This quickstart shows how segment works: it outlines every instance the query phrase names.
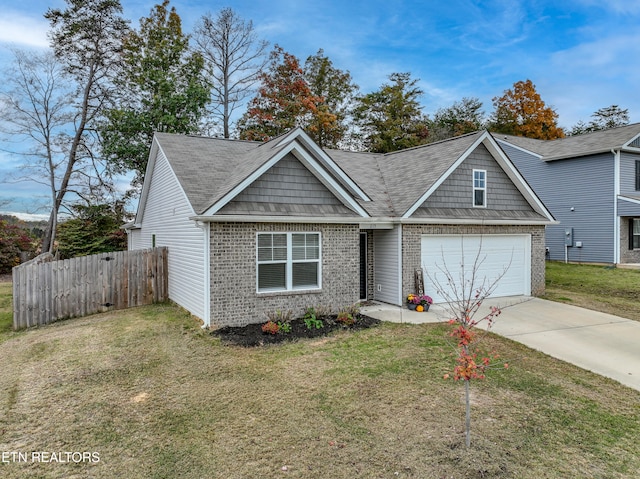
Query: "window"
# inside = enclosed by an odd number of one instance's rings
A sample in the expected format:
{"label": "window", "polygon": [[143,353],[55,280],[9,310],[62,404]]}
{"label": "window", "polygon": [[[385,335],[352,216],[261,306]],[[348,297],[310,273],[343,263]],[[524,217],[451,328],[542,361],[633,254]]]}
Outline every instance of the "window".
{"label": "window", "polygon": [[640,219],[631,219],[630,222],[630,232],[629,230],[630,236],[629,247],[631,250],[636,249],[640,249]]}
{"label": "window", "polygon": [[635,189],[636,191],[640,191],[640,161],[636,160],[635,163]]}
{"label": "window", "polygon": [[320,288],[320,233],[258,233],[257,238],[257,292],[285,291]]}
{"label": "window", "polygon": [[473,207],[486,207],[486,170],[477,170],[473,169]]}

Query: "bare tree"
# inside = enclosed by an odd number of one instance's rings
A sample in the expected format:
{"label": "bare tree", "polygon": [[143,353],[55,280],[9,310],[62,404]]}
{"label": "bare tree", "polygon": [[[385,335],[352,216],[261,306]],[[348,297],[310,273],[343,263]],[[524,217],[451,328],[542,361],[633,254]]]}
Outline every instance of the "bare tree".
{"label": "bare tree", "polygon": [[64,159],[58,166],[61,172],[60,180],[52,206],[50,218],[43,241],[43,252],[51,252],[54,244],[57,218],[58,212],[70,187],[74,174],[82,174],[77,165],[85,161],[91,163],[97,161],[97,139],[95,133],[95,124],[112,89],[112,71],[118,59],[122,38],[128,29],[127,22],[121,17],[122,9],[119,0],[66,0],[67,6],[66,10],[50,9],[44,14],[51,26],[49,36],[56,59],[60,62],[74,91],[73,98],[72,127],[69,134],[56,136],[57,145],[64,153]]}
{"label": "bare tree", "polygon": [[[2,131],[17,146],[10,152],[25,155],[27,159],[20,168],[20,172],[12,177],[12,181],[30,181],[49,187],[51,201],[54,206],[51,215],[51,231],[56,231],[57,211],[61,204],[56,201],[60,194],[60,171],[63,167],[64,149],[66,130],[73,119],[72,112],[73,95],[67,86],[68,80],[60,64],[50,52],[39,54],[16,50],[13,67],[8,72],[5,85],[9,86],[8,90],[2,93],[1,113],[3,118]],[[43,245],[43,252],[51,251],[55,235],[50,236]]]}
{"label": "bare tree", "polygon": [[[479,348],[481,337],[476,330],[478,326],[484,324],[486,332],[490,330],[496,317],[501,314],[501,308],[492,306],[487,313],[478,318],[476,316],[484,302],[494,293],[500,281],[510,268],[513,255],[499,274],[492,278],[482,275],[480,269],[486,258],[482,253],[482,240],[472,260],[466,261],[464,242],[465,237],[462,235],[460,267],[456,275],[447,264],[442,253],[442,264],[436,264],[436,272],[430,272],[423,264],[423,269],[436,290],[437,294],[445,300],[443,306],[449,319],[449,323],[455,326],[450,336],[455,339],[457,352],[456,365],[453,371],[453,379],[465,381],[465,448],[471,448],[471,415],[470,382],[474,379],[484,379],[486,371],[499,356],[494,352],[481,352]],[[450,378],[447,373],[444,378]],[[504,367],[508,366],[505,362]]]}
{"label": "bare tree", "polygon": [[201,18],[195,26],[194,39],[198,49],[205,59],[207,72],[212,83],[211,97],[212,115],[222,122],[223,134],[226,139],[230,137],[232,115],[237,108],[243,105],[245,100],[251,95],[258,76],[268,62],[266,51],[268,43],[257,38],[252,21],[244,21],[230,8],[224,8],[214,18],[210,12]]}

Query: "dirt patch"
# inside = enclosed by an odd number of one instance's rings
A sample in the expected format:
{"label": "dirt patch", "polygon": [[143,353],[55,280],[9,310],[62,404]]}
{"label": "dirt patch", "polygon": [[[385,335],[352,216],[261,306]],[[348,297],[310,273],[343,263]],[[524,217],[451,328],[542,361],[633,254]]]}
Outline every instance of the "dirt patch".
{"label": "dirt patch", "polygon": [[212,335],[220,337],[223,343],[248,347],[253,347],[280,343],[288,341],[293,341],[304,338],[316,338],[325,336],[334,331],[341,330],[358,330],[370,328],[380,324],[380,320],[364,315],[358,315],[354,325],[346,326],[336,321],[336,316],[332,316],[323,320],[323,328],[315,328],[309,329],[303,319],[299,318],[288,322],[291,328],[289,332],[279,332],[275,334],[266,333],[262,331],[262,323],[252,324],[242,327],[225,327],[212,331]]}

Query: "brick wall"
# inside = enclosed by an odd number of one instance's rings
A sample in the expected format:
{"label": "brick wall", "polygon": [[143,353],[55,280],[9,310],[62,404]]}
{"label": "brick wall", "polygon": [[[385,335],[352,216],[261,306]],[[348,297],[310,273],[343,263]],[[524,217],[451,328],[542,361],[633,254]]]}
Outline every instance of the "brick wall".
{"label": "brick wall", "polygon": [[620,222],[620,263],[640,263],[640,250],[629,250],[629,224],[632,219],[633,218],[623,217]]}
{"label": "brick wall", "polygon": [[421,267],[421,237],[425,234],[530,234],[532,239],[531,244],[532,263],[531,268],[531,285],[532,295],[539,295],[544,292],[545,284],[545,231],[544,226],[504,226],[494,225],[490,226],[474,225],[404,225],[402,238],[403,258],[403,297],[415,291],[414,270]]}
{"label": "brick wall", "polygon": [[[292,310],[295,316],[301,316],[307,307],[321,305],[329,306],[335,310],[346,305],[355,303],[359,298],[359,225],[297,224],[275,223],[211,223],[211,323],[218,326],[238,326],[266,321],[265,312],[280,310]],[[256,232],[304,232],[320,232],[322,240],[322,289],[318,291],[271,293],[256,293]]]}

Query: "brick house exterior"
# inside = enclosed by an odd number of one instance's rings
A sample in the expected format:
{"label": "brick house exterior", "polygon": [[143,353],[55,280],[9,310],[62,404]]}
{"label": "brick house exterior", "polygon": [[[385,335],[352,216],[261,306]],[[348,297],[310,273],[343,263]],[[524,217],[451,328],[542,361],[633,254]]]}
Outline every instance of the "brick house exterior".
{"label": "brick house exterior", "polygon": [[540,294],[544,289],[544,229],[555,221],[487,131],[386,155],[322,150],[300,128],[264,143],[164,134],[155,134],[136,220],[127,226],[130,250],[154,245],[169,247],[169,297],[201,319],[205,327],[237,326],[266,321],[265,313],[290,310],[300,316],[307,307],[323,305],[335,310],[365,298],[400,305],[407,294],[414,292],[414,269],[434,267],[424,257],[425,240],[485,236],[488,242],[498,237],[506,249],[491,252],[492,260],[499,260],[517,246],[519,257],[526,256],[522,270],[511,268],[517,286],[507,294]]}

